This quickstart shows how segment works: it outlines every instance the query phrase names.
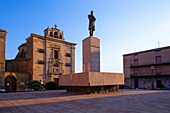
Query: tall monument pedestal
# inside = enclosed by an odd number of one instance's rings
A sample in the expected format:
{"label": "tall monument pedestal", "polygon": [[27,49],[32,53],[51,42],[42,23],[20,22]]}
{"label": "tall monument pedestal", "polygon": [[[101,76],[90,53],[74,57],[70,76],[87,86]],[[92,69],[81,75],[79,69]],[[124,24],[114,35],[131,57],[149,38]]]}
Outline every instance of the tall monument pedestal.
{"label": "tall monument pedestal", "polygon": [[83,41],[83,72],[100,72],[100,39],[99,39],[96,37],[90,36],[86,38]]}

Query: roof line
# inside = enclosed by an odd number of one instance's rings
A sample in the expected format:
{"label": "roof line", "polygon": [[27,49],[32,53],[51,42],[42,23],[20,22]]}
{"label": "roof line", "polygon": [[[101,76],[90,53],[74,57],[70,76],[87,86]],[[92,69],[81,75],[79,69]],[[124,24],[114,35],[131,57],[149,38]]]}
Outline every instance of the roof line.
{"label": "roof line", "polygon": [[161,47],[153,49],[145,50],[137,52],[135,52],[122,55],[125,56],[136,54],[142,53],[149,52],[157,50],[170,49],[170,46],[164,46],[166,47]]}

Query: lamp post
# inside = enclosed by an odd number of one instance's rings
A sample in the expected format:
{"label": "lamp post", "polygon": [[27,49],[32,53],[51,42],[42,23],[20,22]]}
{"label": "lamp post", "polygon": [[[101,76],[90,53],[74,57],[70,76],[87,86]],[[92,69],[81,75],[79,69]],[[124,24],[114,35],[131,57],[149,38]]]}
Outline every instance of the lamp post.
{"label": "lamp post", "polygon": [[154,67],[155,66],[151,66],[152,74],[152,89],[154,89],[153,77]]}

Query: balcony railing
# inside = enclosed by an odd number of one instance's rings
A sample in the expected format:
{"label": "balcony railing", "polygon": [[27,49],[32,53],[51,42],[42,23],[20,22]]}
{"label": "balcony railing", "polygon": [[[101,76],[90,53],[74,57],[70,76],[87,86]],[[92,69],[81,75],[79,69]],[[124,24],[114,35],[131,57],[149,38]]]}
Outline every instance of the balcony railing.
{"label": "balcony railing", "polygon": [[130,77],[133,78],[149,78],[154,77],[152,78],[165,77],[170,77],[170,72],[163,72],[165,73],[160,73],[146,74],[131,74]]}
{"label": "balcony railing", "polygon": [[131,64],[130,68],[134,68],[145,67],[155,66],[166,65],[170,65],[170,62],[165,62],[167,63],[159,63],[149,64],[145,64],[139,65],[141,64],[137,65]]}

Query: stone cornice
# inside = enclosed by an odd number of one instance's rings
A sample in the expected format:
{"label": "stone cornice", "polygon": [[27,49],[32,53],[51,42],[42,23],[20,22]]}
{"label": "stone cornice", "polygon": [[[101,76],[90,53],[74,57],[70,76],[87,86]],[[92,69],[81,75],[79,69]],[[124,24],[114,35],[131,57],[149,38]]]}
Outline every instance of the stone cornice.
{"label": "stone cornice", "polygon": [[137,52],[129,53],[130,54],[125,54],[122,56],[127,56],[131,55],[144,53],[149,52],[153,52],[157,50],[159,50],[170,49],[170,46],[165,46],[167,47],[161,47],[153,49],[146,50]]}
{"label": "stone cornice", "polygon": [[6,62],[15,61],[29,61],[33,59],[30,58],[26,58],[22,59],[16,59],[6,60]]}
{"label": "stone cornice", "polygon": [[37,34],[31,33],[31,37],[35,37],[43,40],[47,39],[46,40],[58,42],[71,45],[74,46],[78,44],[74,43],[73,43],[65,41],[60,39],[48,37],[45,37]]}
{"label": "stone cornice", "polygon": [[6,32],[7,34],[7,31],[3,29],[0,29],[0,32]]}

